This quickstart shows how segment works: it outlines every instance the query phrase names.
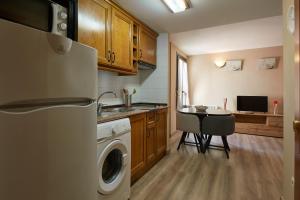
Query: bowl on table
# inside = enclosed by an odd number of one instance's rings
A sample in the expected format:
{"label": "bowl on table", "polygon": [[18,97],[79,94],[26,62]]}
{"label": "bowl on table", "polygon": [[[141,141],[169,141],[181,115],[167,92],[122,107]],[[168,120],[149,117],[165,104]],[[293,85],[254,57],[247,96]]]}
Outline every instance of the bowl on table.
{"label": "bowl on table", "polygon": [[195,107],[198,113],[199,112],[204,112],[209,108],[207,106],[199,105],[200,106],[195,106]]}

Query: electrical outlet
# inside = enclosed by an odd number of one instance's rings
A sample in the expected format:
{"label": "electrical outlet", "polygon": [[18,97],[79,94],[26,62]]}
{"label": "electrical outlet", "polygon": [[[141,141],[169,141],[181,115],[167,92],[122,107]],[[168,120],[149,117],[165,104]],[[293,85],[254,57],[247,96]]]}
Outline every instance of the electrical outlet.
{"label": "electrical outlet", "polygon": [[295,182],[294,176],[292,176],[291,181],[292,186],[294,186]]}

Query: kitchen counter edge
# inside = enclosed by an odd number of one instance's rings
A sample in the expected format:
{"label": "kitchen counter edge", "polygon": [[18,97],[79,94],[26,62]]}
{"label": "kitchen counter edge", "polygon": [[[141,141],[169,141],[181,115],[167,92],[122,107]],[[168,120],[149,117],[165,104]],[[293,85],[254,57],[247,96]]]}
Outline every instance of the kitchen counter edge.
{"label": "kitchen counter edge", "polygon": [[159,106],[161,107],[154,108],[150,110],[141,110],[137,109],[132,111],[124,112],[120,112],[114,115],[102,117],[100,116],[97,117],[97,123],[99,124],[103,123],[120,119],[126,118],[131,116],[140,114],[150,112],[155,110],[159,110],[169,108],[169,106]]}

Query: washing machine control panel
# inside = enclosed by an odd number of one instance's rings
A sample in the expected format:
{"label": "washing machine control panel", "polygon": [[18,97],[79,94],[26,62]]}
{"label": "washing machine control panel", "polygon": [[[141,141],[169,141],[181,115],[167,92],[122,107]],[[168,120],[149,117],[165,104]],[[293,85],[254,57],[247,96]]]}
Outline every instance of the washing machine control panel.
{"label": "washing machine control panel", "polygon": [[121,119],[108,122],[99,124],[97,126],[97,140],[100,140],[105,138],[119,135],[130,132],[131,130],[130,122],[128,118],[124,118],[126,119]]}
{"label": "washing machine control panel", "polygon": [[131,130],[130,127],[130,123],[129,126],[127,124],[123,124],[123,123],[121,124],[115,124],[117,125],[113,126],[112,131],[112,133],[116,135],[126,133],[130,131]]}

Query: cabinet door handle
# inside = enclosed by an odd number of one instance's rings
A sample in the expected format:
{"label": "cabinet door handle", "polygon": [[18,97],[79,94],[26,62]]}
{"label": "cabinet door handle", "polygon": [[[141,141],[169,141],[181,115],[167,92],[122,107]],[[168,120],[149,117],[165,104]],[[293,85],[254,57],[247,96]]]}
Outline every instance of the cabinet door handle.
{"label": "cabinet door handle", "polygon": [[109,63],[111,60],[111,52],[112,51],[108,50],[107,59]]}
{"label": "cabinet door handle", "polygon": [[140,49],[140,60],[142,57],[142,49]]}
{"label": "cabinet door handle", "polygon": [[294,130],[296,134],[300,134],[300,121],[295,120],[293,123]]}
{"label": "cabinet door handle", "polygon": [[115,54],[116,53],[112,52],[112,63],[116,62],[115,61]]}

